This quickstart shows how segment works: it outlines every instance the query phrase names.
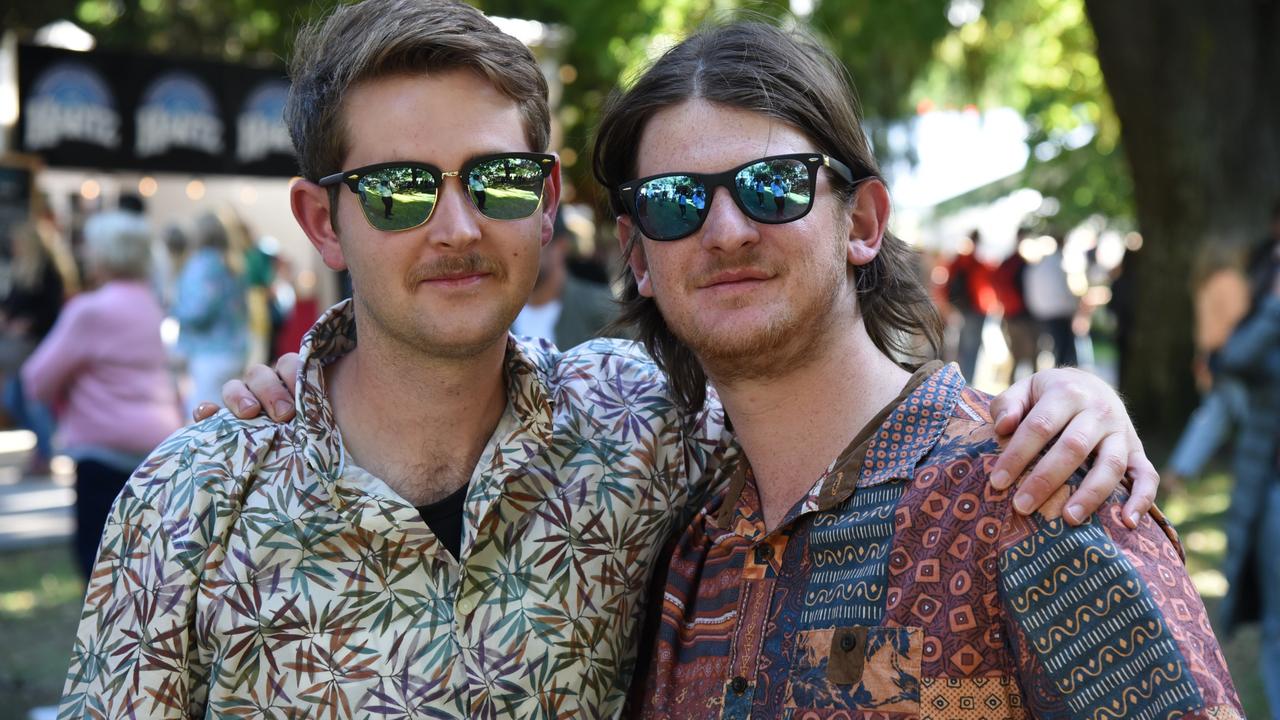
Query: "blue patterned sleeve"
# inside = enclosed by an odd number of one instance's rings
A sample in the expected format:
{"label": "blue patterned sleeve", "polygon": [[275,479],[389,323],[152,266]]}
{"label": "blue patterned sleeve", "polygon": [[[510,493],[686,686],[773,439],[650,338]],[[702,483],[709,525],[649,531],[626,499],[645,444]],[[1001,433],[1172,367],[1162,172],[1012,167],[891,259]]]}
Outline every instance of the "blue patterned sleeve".
{"label": "blue patterned sleeve", "polygon": [[1137,530],[1127,531],[1119,515],[1124,497],[1115,494],[1091,520],[1075,528],[1066,524],[1055,509],[1065,500],[1066,493],[1046,504],[1047,515],[1024,517],[1011,513],[1003,524],[999,558],[1001,600],[1008,624],[1007,636],[1016,659],[1027,702],[1034,715],[1043,718],[1243,718],[1239,701],[1203,605],[1184,569],[1174,534],[1157,512],[1144,517]]}

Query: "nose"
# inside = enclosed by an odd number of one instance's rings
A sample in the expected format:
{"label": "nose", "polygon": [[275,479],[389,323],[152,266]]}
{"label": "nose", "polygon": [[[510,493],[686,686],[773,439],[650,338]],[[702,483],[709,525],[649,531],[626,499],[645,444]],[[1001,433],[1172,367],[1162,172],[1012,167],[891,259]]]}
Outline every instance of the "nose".
{"label": "nose", "polygon": [[725,252],[732,252],[759,241],[758,227],[738,207],[731,196],[728,188],[720,187],[715,189],[711,199],[706,208],[707,214],[700,232],[700,241],[706,249]]}
{"label": "nose", "polygon": [[479,240],[481,233],[479,225],[478,211],[473,207],[470,200],[466,195],[467,190],[459,177],[445,177],[439,191],[435,208],[429,222],[425,225],[429,241],[445,248],[462,249]]}

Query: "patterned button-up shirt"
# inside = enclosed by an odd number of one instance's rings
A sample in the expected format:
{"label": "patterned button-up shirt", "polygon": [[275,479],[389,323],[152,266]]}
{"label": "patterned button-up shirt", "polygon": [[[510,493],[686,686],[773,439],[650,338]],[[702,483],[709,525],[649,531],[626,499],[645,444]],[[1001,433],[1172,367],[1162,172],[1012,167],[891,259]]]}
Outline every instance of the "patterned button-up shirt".
{"label": "patterned button-up shirt", "polygon": [[745,465],[724,494],[708,503],[677,541],[654,626],[653,656],[634,696],[642,716],[653,718],[1141,718],[1239,718],[1239,701],[1200,600],[1184,571],[1176,536],[1157,512],[1144,518],[1135,532],[1124,528],[1118,494],[1082,527],[1065,526],[1060,516],[1067,488],[1029,519],[1012,512],[1009,491],[994,491],[987,476],[999,449],[987,408],[989,398],[967,388],[954,365],[932,371],[898,402],[862,444],[855,441],[773,531],[765,531],[754,480]]}
{"label": "patterned button-up shirt", "polygon": [[415,508],[375,476],[345,466],[342,444],[323,385],[322,367],[354,347],[354,323],[348,303],[322,317],[305,342],[296,421],[237,420],[225,411],[166,440],[137,471],[111,512],[88,591],[62,704],[61,717],[199,717],[473,718],[608,717],[618,714],[633,672],[641,607],[655,558],[670,535],[704,499],[705,482],[726,449],[719,409],[684,416],[672,405],[662,373],[631,343],[601,340],[566,353],[509,340],[505,369],[509,408],[474,471],[467,497],[461,563],[437,542]]}

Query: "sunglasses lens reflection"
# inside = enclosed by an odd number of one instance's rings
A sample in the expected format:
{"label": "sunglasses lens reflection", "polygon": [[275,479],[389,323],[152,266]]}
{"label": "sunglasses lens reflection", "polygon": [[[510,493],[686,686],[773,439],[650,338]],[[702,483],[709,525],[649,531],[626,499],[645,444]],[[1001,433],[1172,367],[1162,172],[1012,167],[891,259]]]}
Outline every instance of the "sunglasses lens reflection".
{"label": "sunglasses lens reflection", "polygon": [[411,228],[423,223],[430,215],[438,196],[438,186],[436,178],[422,168],[410,167],[392,167],[378,170],[363,176],[358,182],[357,191],[364,214],[374,228],[384,231],[396,231]]}
{"label": "sunglasses lens reflection", "polygon": [[645,235],[653,239],[674,239],[692,233],[700,226],[709,200],[707,190],[699,180],[686,175],[669,175],[647,181],[637,190],[635,201],[637,218],[640,228]]}
{"label": "sunglasses lens reflection", "polygon": [[740,170],[735,177],[735,185],[740,199],[748,214],[755,220],[768,223],[789,222],[805,214],[813,201],[813,191],[810,171],[804,163],[795,159],[774,159],[755,163]]}
{"label": "sunglasses lens reflection", "polygon": [[473,166],[465,180],[468,192],[476,208],[487,217],[502,220],[526,218],[537,210],[543,190],[543,172],[538,162],[532,159],[507,157],[491,159]]}

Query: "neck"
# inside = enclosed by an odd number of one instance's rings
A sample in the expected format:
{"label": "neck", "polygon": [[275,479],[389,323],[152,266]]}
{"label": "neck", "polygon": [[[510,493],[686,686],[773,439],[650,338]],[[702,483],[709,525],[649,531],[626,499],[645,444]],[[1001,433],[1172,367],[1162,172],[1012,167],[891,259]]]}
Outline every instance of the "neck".
{"label": "neck", "polygon": [[500,420],[506,405],[504,370],[506,335],[471,358],[439,358],[396,345],[360,323],[357,315],[358,346],[329,368],[328,386],[335,417],[347,452],[354,462],[380,478],[407,501],[418,506],[444,498],[468,482],[488,440]]}
{"label": "neck", "polygon": [[775,377],[724,382],[711,378],[755,476],[766,526],[772,530],[798,500],[809,492],[819,477],[872,417],[897,397],[911,375],[874,347],[860,318],[847,333],[827,335],[830,341],[814,348],[811,361]]}

